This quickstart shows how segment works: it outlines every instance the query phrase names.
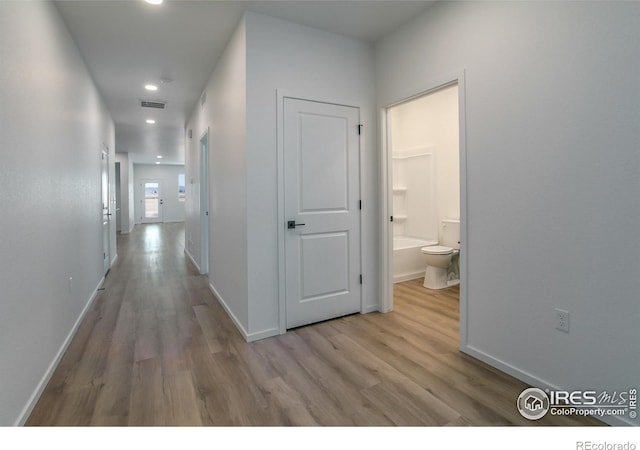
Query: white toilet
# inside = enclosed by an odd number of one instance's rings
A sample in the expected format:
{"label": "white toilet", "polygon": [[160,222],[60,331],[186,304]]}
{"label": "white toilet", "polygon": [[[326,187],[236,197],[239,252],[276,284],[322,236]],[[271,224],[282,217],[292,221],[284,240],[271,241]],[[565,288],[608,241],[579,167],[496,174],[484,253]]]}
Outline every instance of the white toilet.
{"label": "white toilet", "polygon": [[448,269],[454,256],[459,254],[460,242],[460,221],[457,219],[446,219],[442,220],[441,239],[440,245],[429,246],[420,248],[422,252],[426,257],[426,263],[427,265],[423,284],[425,288],[434,289],[442,289],[458,283],[448,281]]}

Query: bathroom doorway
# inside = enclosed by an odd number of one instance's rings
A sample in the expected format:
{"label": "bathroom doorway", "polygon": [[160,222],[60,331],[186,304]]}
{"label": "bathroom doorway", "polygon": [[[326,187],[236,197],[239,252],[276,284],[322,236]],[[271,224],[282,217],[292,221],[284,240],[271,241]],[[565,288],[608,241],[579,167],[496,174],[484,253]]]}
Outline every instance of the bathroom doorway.
{"label": "bathroom doorway", "polygon": [[[465,249],[466,227],[466,180],[464,140],[464,81],[461,75],[433,85],[418,94],[398,101],[385,107],[382,112],[383,125],[382,174],[384,197],[383,201],[382,252],[383,257],[382,272],[383,294],[382,311],[391,311],[394,306],[394,284],[396,293],[400,286],[410,286],[415,296],[437,297],[442,295],[459,300],[460,342],[465,338],[466,316]],[[446,246],[454,249],[446,266],[446,275],[442,289],[431,289],[423,286],[427,263],[421,248]],[[458,231],[452,244],[451,228],[460,226]],[[460,251],[454,246],[459,242]]]}

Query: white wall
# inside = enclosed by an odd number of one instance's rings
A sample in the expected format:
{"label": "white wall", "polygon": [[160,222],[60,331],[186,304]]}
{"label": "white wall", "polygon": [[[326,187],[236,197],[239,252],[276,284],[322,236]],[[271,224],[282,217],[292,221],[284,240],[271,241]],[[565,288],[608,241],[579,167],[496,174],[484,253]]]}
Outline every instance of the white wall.
{"label": "white wall", "polygon": [[143,202],[144,198],[143,189],[143,185],[144,181],[158,181],[160,184],[160,192],[163,203],[162,207],[162,222],[183,222],[185,219],[185,201],[179,201],[178,192],[178,175],[186,173],[184,165],[156,165],[134,164],[134,188],[135,224],[141,223],[141,219],[144,214]]}
{"label": "white wall", "polygon": [[[444,219],[460,219],[460,202],[458,100],[458,86],[454,85],[399,105],[389,111],[389,116],[392,152],[406,155],[415,153],[415,150],[423,149],[433,155],[428,162],[425,158],[394,160],[394,164],[421,164],[433,167],[435,182],[435,210],[432,217],[428,217],[429,208],[425,208],[423,199],[416,197],[412,188],[404,194],[409,216],[405,228],[408,236],[442,240],[440,223]],[[428,173],[410,172],[411,166],[404,170],[404,176],[413,176],[407,182],[416,187],[430,182]],[[430,229],[435,229],[435,234],[429,235]]]}
{"label": "white wall", "polygon": [[[101,151],[104,143],[110,150],[111,180],[115,180],[114,130],[113,123],[69,34],[51,2],[0,2],[0,148],[3,154],[0,169],[0,188],[3,212],[0,217],[0,361],[2,384],[0,391],[0,425],[18,424],[25,420],[83,310],[94,293],[103,275],[102,222],[100,183]],[[115,257],[115,219],[111,231],[111,258]]]}
{"label": "white wall", "polygon": [[[468,255],[468,324],[466,350],[530,382],[569,389],[623,390],[637,385],[640,366],[637,347],[640,340],[640,284],[640,240],[635,237],[640,227],[640,193],[639,78],[640,3],[632,2],[441,2],[376,46],[376,69],[379,107],[420,92],[428,81],[465,69],[468,206],[468,238],[464,248]],[[554,330],[554,307],[571,312],[570,333]]]}
{"label": "white wall", "polygon": [[245,23],[244,18],[238,26],[214,70],[205,90],[206,100],[204,106],[197,105],[187,125],[187,130],[192,130],[192,139],[187,138],[186,152],[187,192],[188,211],[186,228],[187,240],[191,237],[193,244],[187,249],[196,261],[200,260],[200,234],[199,180],[200,138],[209,128],[209,189],[210,193],[209,252],[209,282],[236,324],[245,331],[248,327],[247,228],[246,117],[246,44]]}
{"label": "white wall", "polygon": [[121,231],[124,234],[130,233],[132,230],[135,223],[135,216],[134,207],[135,203],[134,199],[133,178],[131,174],[133,173],[133,164],[126,153],[116,153],[116,162],[120,162],[120,183],[121,201],[120,205]]}
{"label": "white wall", "polygon": [[373,54],[370,46],[359,41],[254,13],[246,13],[247,45],[247,231],[249,274],[249,333],[252,338],[263,337],[278,332],[278,247],[277,236],[279,224],[277,218],[277,145],[276,90],[310,99],[340,103],[360,107],[360,117],[364,127],[361,143],[362,155],[362,198],[363,294],[365,308],[372,310],[378,308],[377,269],[377,155],[375,150],[376,130],[374,104]]}
{"label": "white wall", "polygon": [[[187,133],[192,130],[193,139],[187,138],[186,168],[189,188],[195,193],[199,188],[199,139],[210,126],[210,282],[245,337],[251,340],[277,334],[279,330],[277,183],[277,128],[276,99],[278,90],[312,99],[360,106],[361,119],[365,125],[362,141],[363,263],[365,309],[378,309],[377,274],[377,156],[374,149],[376,124],[373,104],[374,92],[372,47],[358,41],[254,13],[247,13],[237,29],[207,86],[205,108],[197,106],[187,126]],[[194,195],[187,195],[187,250],[198,262],[199,234],[199,208]]]}

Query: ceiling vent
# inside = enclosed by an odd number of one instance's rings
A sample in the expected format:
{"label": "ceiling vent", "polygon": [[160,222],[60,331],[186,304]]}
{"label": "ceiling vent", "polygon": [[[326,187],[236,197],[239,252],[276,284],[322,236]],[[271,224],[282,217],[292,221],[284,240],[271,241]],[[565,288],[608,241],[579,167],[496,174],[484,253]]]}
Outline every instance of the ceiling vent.
{"label": "ceiling vent", "polygon": [[140,102],[140,106],[144,108],[148,108],[165,109],[166,103],[166,102],[161,101],[141,100]]}

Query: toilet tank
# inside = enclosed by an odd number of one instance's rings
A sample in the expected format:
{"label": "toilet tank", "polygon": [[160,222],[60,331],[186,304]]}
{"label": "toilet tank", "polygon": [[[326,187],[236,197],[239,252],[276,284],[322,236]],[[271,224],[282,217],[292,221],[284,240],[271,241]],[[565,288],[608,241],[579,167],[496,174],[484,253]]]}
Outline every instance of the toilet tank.
{"label": "toilet tank", "polygon": [[441,225],[441,245],[449,247],[456,249],[460,248],[460,219],[443,219]]}

